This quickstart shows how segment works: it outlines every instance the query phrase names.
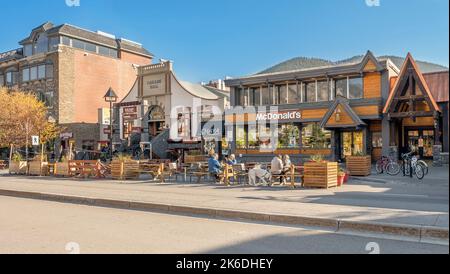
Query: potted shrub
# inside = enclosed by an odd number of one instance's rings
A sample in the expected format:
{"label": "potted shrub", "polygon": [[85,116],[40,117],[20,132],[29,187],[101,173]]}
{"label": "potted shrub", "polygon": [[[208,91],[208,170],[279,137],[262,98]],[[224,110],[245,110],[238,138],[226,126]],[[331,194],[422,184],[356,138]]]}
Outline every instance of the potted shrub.
{"label": "potted shrub", "polygon": [[120,154],[116,157],[115,157],[111,163],[111,174],[113,179],[118,180],[134,179],[138,179],[140,175],[139,161],[132,160],[131,156],[129,156],[124,154]]}
{"label": "potted shrub", "polygon": [[346,161],[347,170],[351,176],[368,176],[371,174],[372,164],[372,160],[370,155],[367,155],[363,153],[357,153],[351,156],[347,156]]}
{"label": "potted shrub", "polygon": [[20,153],[16,152],[17,153],[14,153],[12,157],[11,162],[9,165],[9,172],[10,174],[23,175],[27,174],[28,170],[28,165],[26,161],[24,161],[22,156]]}
{"label": "potted shrub", "polygon": [[304,178],[304,187],[330,188],[338,186],[338,162],[333,162],[325,161],[322,155],[315,155],[310,157],[309,161],[305,163]]}
{"label": "potted shrub", "polygon": [[345,171],[341,169],[338,174],[338,180],[337,184],[338,186],[342,186],[343,185],[345,181],[346,173]]}
{"label": "potted shrub", "polygon": [[65,156],[63,156],[60,162],[55,163],[54,174],[56,176],[62,176],[66,177],[70,176],[70,173],[69,162]]}
{"label": "potted shrub", "polygon": [[28,163],[28,175],[35,176],[44,176],[48,175],[48,163],[40,158],[40,156],[39,156],[35,158]]}

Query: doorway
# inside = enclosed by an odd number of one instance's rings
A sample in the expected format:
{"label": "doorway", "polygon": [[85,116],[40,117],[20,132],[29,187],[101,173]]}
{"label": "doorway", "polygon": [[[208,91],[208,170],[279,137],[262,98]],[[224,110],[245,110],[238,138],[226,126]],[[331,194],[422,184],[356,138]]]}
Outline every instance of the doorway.
{"label": "doorway", "polygon": [[340,159],[344,160],[349,156],[361,154],[364,152],[364,136],[363,131],[346,131],[341,133],[340,143],[341,149],[341,154]]}
{"label": "doorway", "polygon": [[410,151],[416,151],[420,158],[425,159],[431,159],[433,156],[433,150],[435,135],[434,129],[430,128],[421,128],[417,129],[406,129],[405,136],[405,150]]}
{"label": "doorway", "polygon": [[150,122],[149,125],[150,136],[152,137],[156,137],[157,136],[163,132],[165,128],[165,121],[157,121],[153,122]]}

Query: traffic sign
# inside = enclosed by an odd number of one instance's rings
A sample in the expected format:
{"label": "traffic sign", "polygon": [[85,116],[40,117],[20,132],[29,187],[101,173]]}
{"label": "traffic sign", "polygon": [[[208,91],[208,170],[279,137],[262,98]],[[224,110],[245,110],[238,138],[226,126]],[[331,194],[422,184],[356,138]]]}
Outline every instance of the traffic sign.
{"label": "traffic sign", "polygon": [[39,136],[32,136],[32,145],[34,146],[38,146],[40,144],[39,141]]}

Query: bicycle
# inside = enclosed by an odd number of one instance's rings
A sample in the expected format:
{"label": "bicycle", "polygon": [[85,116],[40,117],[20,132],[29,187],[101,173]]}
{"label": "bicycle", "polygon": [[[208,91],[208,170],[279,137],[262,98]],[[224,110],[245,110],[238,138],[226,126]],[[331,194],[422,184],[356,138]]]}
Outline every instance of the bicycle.
{"label": "bicycle", "polygon": [[392,163],[394,162],[392,158],[391,157],[383,156],[376,162],[376,168],[377,174],[382,174],[385,172],[388,174],[392,175],[388,169],[388,166]]}
{"label": "bicycle", "polygon": [[404,176],[411,176],[411,178],[414,174],[419,180],[422,180],[425,176],[426,175],[424,166],[423,165],[424,161],[423,163],[419,163],[417,156],[412,156],[413,152],[408,152],[410,153],[402,154],[403,164],[403,172]]}

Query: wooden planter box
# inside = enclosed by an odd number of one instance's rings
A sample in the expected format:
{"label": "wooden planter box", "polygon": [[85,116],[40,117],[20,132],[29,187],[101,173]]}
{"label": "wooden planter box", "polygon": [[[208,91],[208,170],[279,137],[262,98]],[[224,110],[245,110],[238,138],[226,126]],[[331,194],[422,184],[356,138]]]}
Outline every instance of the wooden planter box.
{"label": "wooden planter box", "polygon": [[304,184],[303,182],[304,187],[323,188],[329,189],[327,188],[337,187],[338,183],[338,162],[325,162],[321,163],[315,162],[309,162],[305,163],[304,176]]}
{"label": "wooden planter box", "polygon": [[11,174],[22,175],[26,175],[28,171],[28,165],[26,161],[24,161],[18,162],[12,161],[9,166],[9,173]]}
{"label": "wooden planter box", "polygon": [[348,156],[346,159],[346,163],[347,169],[349,172],[351,176],[369,176],[371,173],[372,167],[371,156]]}
{"label": "wooden planter box", "polygon": [[60,163],[55,163],[54,176],[58,176],[69,177],[70,175],[69,163],[67,162],[64,162]]}
{"label": "wooden planter box", "polygon": [[140,174],[139,161],[127,160],[129,161],[118,161],[116,160],[111,162],[111,174],[113,179],[116,180],[139,179]]}
{"label": "wooden planter box", "polygon": [[35,176],[47,176],[49,172],[48,164],[47,162],[33,161],[28,163],[29,168],[28,169],[28,175]]}

